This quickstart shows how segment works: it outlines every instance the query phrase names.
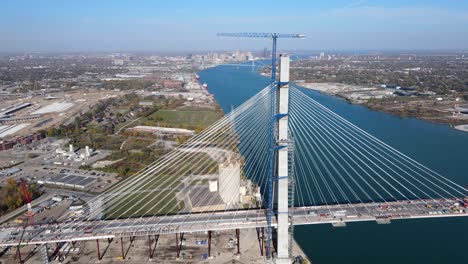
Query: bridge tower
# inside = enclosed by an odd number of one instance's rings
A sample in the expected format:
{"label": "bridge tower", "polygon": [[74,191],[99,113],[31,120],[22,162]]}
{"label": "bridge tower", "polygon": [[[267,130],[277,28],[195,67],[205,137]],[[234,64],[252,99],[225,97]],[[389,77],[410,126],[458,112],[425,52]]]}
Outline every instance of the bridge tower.
{"label": "bridge tower", "polygon": [[302,39],[306,37],[302,34],[261,33],[243,33],[218,33],[217,36],[234,37],[265,38],[272,38],[271,77],[271,83],[272,91],[276,96],[272,96],[272,121],[270,125],[271,133],[269,160],[269,173],[267,191],[267,227],[266,254],[267,260],[271,258],[272,223],[273,211],[273,181],[277,181],[277,206],[276,210],[277,218],[277,263],[291,263],[289,258],[290,246],[289,218],[288,205],[293,202],[294,193],[289,193],[292,184],[289,184],[288,175],[289,170],[288,163],[289,157],[288,142],[290,142],[288,135],[289,81],[289,57],[285,56],[280,56],[280,65],[279,80],[277,80],[276,67],[276,62],[277,38],[297,38]]}
{"label": "bridge tower", "polygon": [[287,56],[280,56],[279,61],[279,77],[277,89],[277,98],[278,105],[276,118],[277,118],[277,154],[277,165],[275,179],[277,183],[277,245],[276,249],[277,255],[276,263],[291,263],[290,256],[290,252],[289,213],[289,181],[288,177],[289,171],[289,149],[288,144],[290,141],[288,134],[288,120],[289,98],[289,66],[290,58]]}

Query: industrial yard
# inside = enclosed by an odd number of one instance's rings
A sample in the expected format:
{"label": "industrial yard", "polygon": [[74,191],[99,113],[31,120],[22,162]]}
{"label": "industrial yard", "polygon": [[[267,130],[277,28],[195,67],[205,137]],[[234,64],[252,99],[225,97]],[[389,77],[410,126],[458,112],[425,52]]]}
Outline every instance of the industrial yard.
{"label": "industrial yard", "polygon": [[2,102],[2,106],[6,106],[2,111],[0,118],[0,139],[4,139],[8,137],[28,135],[47,128],[53,126],[60,124],[81,112],[86,111],[92,106],[101,100],[112,97],[120,96],[124,93],[113,91],[111,92],[107,91],[78,90],[70,92],[57,94],[53,97],[46,95],[27,98],[10,99]]}
{"label": "industrial yard", "polygon": [[[158,263],[265,263],[261,244],[262,232],[256,229],[242,229],[239,234],[239,243],[235,231],[226,231],[212,232],[210,240],[208,232],[185,233],[181,238],[177,238],[175,234],[144,237],[117,239],[94,241],[84,241],[72,243],[61,243],[59,248],[52,246],[48,248],[48,254],[53,256],[53,261],[68,263],[121,263],[124,259],[126,263],[133,263],[137,264],[149,262]],[[28,261],[42,261],[40,247],[32,246],[25,246],[21,251],[32,252],[28,257]],[[293,251],[295,256],[305,256],[300,247],[294,242]],[[15,252],[12,248],[6,252],[3,258],[7,260],[13,260]],[[177,240],[179,239],[180,248],[176,248]],[[99,243],[99,252],[96,244]]]}

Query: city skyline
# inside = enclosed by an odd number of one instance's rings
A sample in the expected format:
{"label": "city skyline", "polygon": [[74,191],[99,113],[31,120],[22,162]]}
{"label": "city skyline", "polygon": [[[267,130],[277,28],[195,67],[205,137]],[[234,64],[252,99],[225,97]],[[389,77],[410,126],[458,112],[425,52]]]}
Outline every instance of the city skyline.
{"label": "city skyline", "polygon": [[307,39],[299,41],[282,40],[282,49],[311,50],[467,50],[468,36],[468,3],[459,1],[410,1],[327,1],[327,3],[309,3],[305,1],[296,1],[290,5],[277,4],[265,1],[242,1],[217,3],[213,1],[180,1],[168,3],[159,1],[140,1],[136,4],[128,1],[69,1],[65,3],[58,1],[39,2],[26,0],[0,4],[5,13],[0,19],[1,24],[0,33],[3,37],[0,46],[0,52],[126,52],[171,52],[246,49],[259,49],[270,46],[268,40],[249,39],[245,40],[217,37],[216,32],[247,32],[251,31],[268,32],[303,33],[307,35]]}

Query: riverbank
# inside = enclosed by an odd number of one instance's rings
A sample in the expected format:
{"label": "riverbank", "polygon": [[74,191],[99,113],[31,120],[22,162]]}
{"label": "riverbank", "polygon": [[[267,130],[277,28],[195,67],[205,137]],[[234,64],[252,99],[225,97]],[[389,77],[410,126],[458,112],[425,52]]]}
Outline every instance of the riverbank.
{"label": "riverbank", "polygon": [[468,124],[466,124],[462,125],[454,126],[455,129],[462,131],[468,132]]}
{"label": "riverbank", "polygon": [[[336,83],[309,83],[299,82],[298,85],[307,89],[318,91],[325,94],[342,98],[351,103],[365,106],[372,110],[394,115],[401,117],[410,117],[420,119],[434,123],[455,126],[466,124],[468,123],[468,114],[463,114],[458,112],[455,106],[463,102],[444,100],[440,98],[426,97],[416,97],[398,96],[394,95],[392,90],[383,88],[369,87]],[[460,128],[459,130],[466,131]]]}
{"label": "riverbank", "polygon": [[293,242],[292,249],[292,255],[295,257],[299,256],[302,257],[303,261],[301,264],[312,264],[312,262],[308,256],[305,253],[302,248],[294,238],[292,241]]}

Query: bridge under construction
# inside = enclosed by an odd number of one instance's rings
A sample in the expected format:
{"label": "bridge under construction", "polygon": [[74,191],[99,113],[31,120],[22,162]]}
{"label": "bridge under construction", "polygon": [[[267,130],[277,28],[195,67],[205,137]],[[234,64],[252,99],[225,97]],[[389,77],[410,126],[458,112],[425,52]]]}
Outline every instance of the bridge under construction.
{"label": "bridge under construction", "polygon": [[289,82],[289,56],[279,56],[279,74],[276,78],[276,37],[300,37],[300,35],[269,34],[248,36],[270,37],[274,40],[271,84],[202,132],[196,135],[159,160],[100,195],[91,198],[79,212],[69,212],[53,222],[37,222],[23,226],[5,227],[0,230],[0,246],[19,248],[23,245],[44,245],[55,243],[119,238],[171,234],[180,234],[204,231],[231,230],[253,228],[266,229],[267,235],[262,237],[266,250],[265,259],[281,263],[292,263],[291,241],[295,225],[330,224],[338,227],[350,222],[374,221],[383,224],[396,220],[468,216],[466,209],[468,192],[464,187],[434,171],[366,132],[310,97],[300,88]]}
{"label": "bridge under construction", "polygon": [[[28,226],[25,233],[21,239],[22,229],[17,227],[3,229],[0,235],[0,246],[10,246],[53,243],[115,238],[182,233],[190,233],[194,232],[267,227],[265,209],[246,210],[203,213],[145,218],[138,221],[131,220],[101,221],[90,226],[85,230],[74,224],[60,224],[36,225]],[[463,206],[463,200],[429,200],[399,201],[384,203],[365,203],[353,205],[340,205],[296,207],[291,209],[292,221],[295,225],[324,224],[331,224],[338,227],[343,226],[349,222],[375,221],[381,224],[386,224],[393,220],[450,217],[463,217],[468,215]],[[275,228],[278,224],[274,219],[272,224]],[[81,225],[86,226],[86,221]]]}

